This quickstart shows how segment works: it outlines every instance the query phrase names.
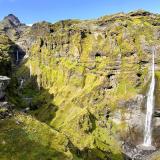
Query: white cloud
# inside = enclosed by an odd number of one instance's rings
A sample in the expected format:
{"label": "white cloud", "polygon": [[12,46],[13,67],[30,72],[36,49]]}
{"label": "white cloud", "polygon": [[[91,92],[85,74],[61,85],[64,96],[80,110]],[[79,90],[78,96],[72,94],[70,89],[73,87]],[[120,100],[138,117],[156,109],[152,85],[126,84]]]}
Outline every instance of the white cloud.
{"label": "white cloud", "polygon": [[25,24],[28,26],[32,26],[34,24]]}

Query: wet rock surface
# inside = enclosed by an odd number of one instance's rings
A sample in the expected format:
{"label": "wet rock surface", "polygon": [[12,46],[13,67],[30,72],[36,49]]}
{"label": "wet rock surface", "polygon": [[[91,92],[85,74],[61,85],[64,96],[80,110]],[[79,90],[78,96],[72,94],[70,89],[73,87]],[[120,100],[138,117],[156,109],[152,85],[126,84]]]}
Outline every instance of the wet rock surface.
{"label": "wet rock surface", "polygon": [[124,143],[122,147],[123,147],[123,152],[126,157],[125,160],[147,160],[147,157],[155,152],[156,152],[156,150],[152,150],[151,148],[151,150],[146,148],[140,145],[136,146],[130,143]]}
{"label": "wet rock surface", "polygon": [[155,110],[154,115],[155,117],[159,117],[160,119],[160,110]]}

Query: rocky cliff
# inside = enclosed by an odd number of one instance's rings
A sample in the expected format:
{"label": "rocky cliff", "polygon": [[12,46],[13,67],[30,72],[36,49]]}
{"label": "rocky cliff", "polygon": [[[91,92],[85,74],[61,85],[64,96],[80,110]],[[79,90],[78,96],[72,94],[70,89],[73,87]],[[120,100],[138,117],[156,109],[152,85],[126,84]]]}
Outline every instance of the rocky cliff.
{"label": "rocky cliff", "polygon": [[[160,42],[160,15],[150,13],[146,11],[137,11],[126,14],[122,13],[109,16],[105,16],[95,20],[88,20],[84,21],[76,20],[67,20],[58,22],[54,24],[43,22],[37,23],[30,27],[24,25],[13,15],[6,16],[0,24],[1,36],[5,37],[2,43],[2,55],[3,72],[0,73],[3,75],[5,70],[10,71],[11,83],[8,89],[7,97],[9,102],[15,104],[15,116],[4,121],[0,122],[4,126],[0,128],[3,132],[0,136],[3,142],[0,146],[0,151],[2,158],[7,159],[10,155],[16,159],[75,159],[89,160],[104,159],[120,160],[127,156],[131,158],[141,159],[143,158],[135,146],[143,142],[143,132],[144,128],[146,95],[150,78],[150,70],[153,50],[156,50],[156,110],[158,111],[160,103],[158,98],[160,77],[159,66]],[[153,124],[154,145],[158,148],[160,147],[159,136],[159,117],[155,116]],[[131,153],[129,146],[134,146]],[[12,141],[18,141],[17,145]],[[25,147],[21,151],[21,146]],[[9,153],[4,153],[7,149]],[[14,151],[9,150],[13,147]],[[31,144],[32,149],[29,148]]]}

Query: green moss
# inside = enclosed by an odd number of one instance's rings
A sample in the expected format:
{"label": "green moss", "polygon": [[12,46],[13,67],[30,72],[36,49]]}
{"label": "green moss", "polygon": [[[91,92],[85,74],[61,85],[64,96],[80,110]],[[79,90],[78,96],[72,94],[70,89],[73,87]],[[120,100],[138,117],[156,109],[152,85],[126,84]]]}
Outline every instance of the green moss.
{"label": "green moss", "polygon": [[81,42],[82,51],[81,56],[82,61],[84,61],[88,59],[89,58],[93,48],[93,44],[95,40],[93,35],[86,35],[86,39],[85,37]]}
{"label": "green moss", "polygon": [[[29,118],[28,122],[23,116],[23,120],[28,129],[25,131],[32,140],[39,141],[36,137],[42,140],[43,145],[55,149],[51,140],[49,144],[49,138],[54,139],[50,134],[48,136],[47,129],[50,132],[50,126],[65,135],[73,148],[72,159],[83,159],[90,160],[98,158],[101,159],[111,159],[118,160],[122,159],[121,150],[115,136],[118,132],[122,137],[126,132],[127,124],[123,121],[117,126],[103,114],[107,111],[111,112],[110,116],[117,111],[118,102],[130,100],[140,93],[145,93],[149,82],[148,74],[150,65],[144,62],[150,61],[151,57],[146,48],[152,46],[155,42],[153,34],[154,28],[151,23],[155,21],[148,17],[142,16],[133,16],[122,14],[104,17],[98,20],[88,21],[62,21],[55,24],[42,23],[34,25],[36,31],[32,34],[38,38],[29,51],[29,59],[26,63],[19,67],[15,77],[24,77],[26,81],[22,90],[20,91],[16,89],[15,92],[18,92],[17,97],[11,96],[12,102],[25,106],[27,105],[19,102],[23,96],[33,98],[30,115],[33,115],[40,121],[38,125]],[[49,126],[42,131],[38,131],[34,134],[32,128],[27,127],[30,126],[40,128],[46,124]],[[12,89],[18,87],[15,81]],[[126,110],[122,110],[121,113],[123,116]],[[157,81],[159,78],[158,72],[156,73]],[[63,149],[59,152],[67,154]]]}
{"label": "green moss", "polygon": [[160,81],[160,72],[158,71],[157,70],[155,74],[156,78],[156,85],[155,94],[155,98],[156,102],[155,103],[157,108],[160,108],[160,101],[158,97],[159,97]]}
{"label": "green moss", "polygon": [[[11,51],[11,47],[13,44],[11,41],[6,35],[0,34],[0,71],[1,75],[9,75],[11,71],[11,59],[10,55],[12,50]],[[7,67],[7,71],[6,69]]]}
{"label": "green moss", "polygon": [[[6,160],[11,158],[11,157],[18,160],[23,159],[31,159],[35,160],[40,159],[45,160],[46,158],[55,160],[58,159],[69,159],[70,154],[67,150],[65,151],[65,146],[67,145],[67,141],[64,136],[50,128],[48,128],[45,124],[41,124],[37,121],[31,118],[32,117],[27,117],[23,115],[18,115],[14,118],[3,121],[0,121],[0,142],[1,140],[0,149],[0,159],[2,159]],[[67,152],[64,154],[62,152]]]}
{"label": "green moss", "polygon": [[106,151],[112,151],[109,156],[110,157],[114,160],[122,160],[123,158],[121,154],[121,150],[119,145],[117,143],[115,139],[112,135],[114,133],[111,133],[107,130],[103,128],[97,127],[93,134],[94,135],[95,143],[95,144],[100,150],[108,152]]}

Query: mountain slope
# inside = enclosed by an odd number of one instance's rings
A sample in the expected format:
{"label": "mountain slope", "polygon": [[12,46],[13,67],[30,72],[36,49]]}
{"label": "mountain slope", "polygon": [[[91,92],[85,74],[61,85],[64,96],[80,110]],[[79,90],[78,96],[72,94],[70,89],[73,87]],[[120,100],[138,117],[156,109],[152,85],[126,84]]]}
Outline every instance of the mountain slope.
{"label": "mountain slope", "polygon": [[[8,99],[20,110],[27,110],[33,116],[39,121],[40,125],[43,129],[42,121],[47,126],[52,128],[60,134],[64,135],[69,142],[68,148],[70,155],[69,159],[109,159],[118,160],[123,159],[124,148],[125,144],[131,144],[135,146],[143,142],[143,128],[145,116],[145,97],[150,79],[149,74],[153,50],[156,50],[156,58],[157,70],[156,72],[157,84],[159,84],[159,74],[160,28],[160,16],[146,11],[137,11],[126,14],[122,13],[109,16],[105,16],[95,20],[79,21],[81,20],[67,20],[58,22],[54,24],[43,22],[34,24],[32,27],[26,27],[17,20],[15,22],[18,26],[12,29],[18,31],[18,36],[10,37],[9,31],[5,32],[18,46],[15,52],[19,49],[19,53],[25,52],[25,55],[18,65],[16,70],[12,76],[12,81],[8,89]],[[154,122],[154,142],[157,148],[160,146],[157,131],[159,124]],[[158,98],[156,100],[156,108],[158,109],[160,104]],[[159,85],[157,85],[156,91],[156,95],[159,96]],[[19,33],[19,26],[23,30]]]}

